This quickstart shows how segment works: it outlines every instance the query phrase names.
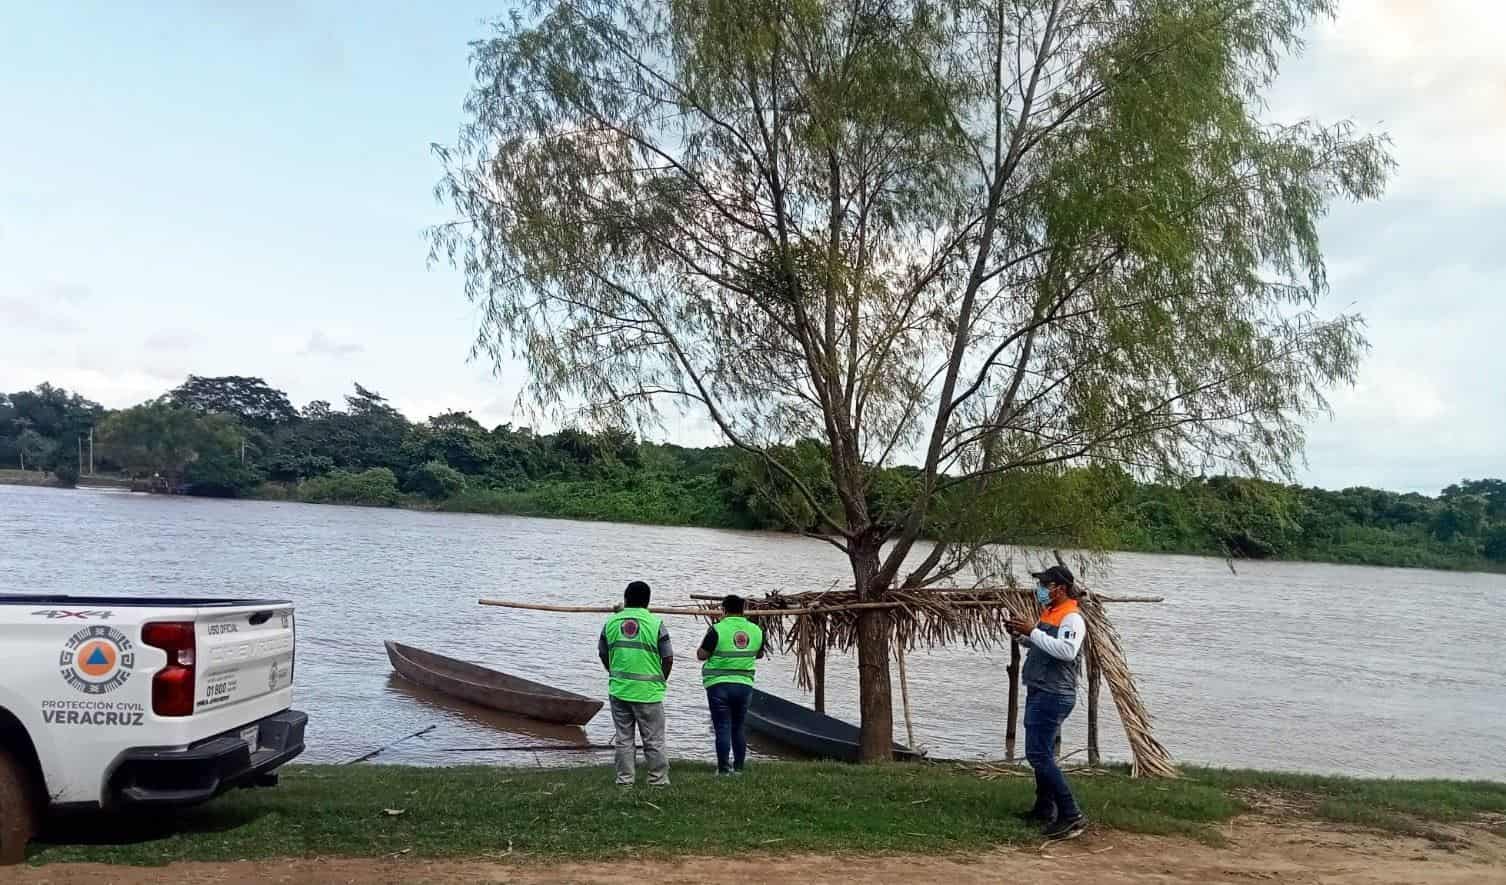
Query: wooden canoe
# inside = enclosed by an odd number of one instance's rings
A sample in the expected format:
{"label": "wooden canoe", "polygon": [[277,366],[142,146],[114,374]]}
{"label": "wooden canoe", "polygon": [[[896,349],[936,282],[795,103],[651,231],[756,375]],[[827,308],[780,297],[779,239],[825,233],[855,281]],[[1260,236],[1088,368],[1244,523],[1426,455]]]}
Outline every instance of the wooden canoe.
{"label": "wooden canoe", "polygon": [[[849,762],[860,761],[859,727],[754,688],[746,721],[748,729],[813,757]],[[901,761],[918,759],[921,755],[897,742],[894,746],[894,758]]]}
{"label": "wooden canoe", "polygon": [[584,725],[604,706],[603,702],[567,691],[502,673],[488,668],[425,651],[388,640],[385,645],[390,662],[398,674],[419,685],[488,708],[533,719],[570,725]]}

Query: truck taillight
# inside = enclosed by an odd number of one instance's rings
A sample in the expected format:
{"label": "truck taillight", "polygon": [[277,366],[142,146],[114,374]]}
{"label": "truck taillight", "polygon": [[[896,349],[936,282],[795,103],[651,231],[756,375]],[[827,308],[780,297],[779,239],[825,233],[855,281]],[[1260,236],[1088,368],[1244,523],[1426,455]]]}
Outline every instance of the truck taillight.
{"label": "truck taillight", "polygon": [[143,643],[167,652],[168,664],[154,676],[152,689],[153,711],[158,716],[190,716],[193,711],[195,680],[195,628],[192,622],[157,622],[144,625],[142,632]]}

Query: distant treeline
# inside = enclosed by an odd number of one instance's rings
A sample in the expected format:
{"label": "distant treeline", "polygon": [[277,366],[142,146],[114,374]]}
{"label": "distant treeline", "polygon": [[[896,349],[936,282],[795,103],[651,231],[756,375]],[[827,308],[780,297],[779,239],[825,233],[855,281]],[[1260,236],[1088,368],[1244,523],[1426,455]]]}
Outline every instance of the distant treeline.
{"label": "distant treeline", "polygon": [[[320,400],[296,410],[286,395],[256,377],[193,377],[154,401],[115,411],[51,385],[0,396],[0,467],[50,472],[63,485],[75,484],[93,430],[95,471],[147,479],[164,491],[201,495],[266,497],[322,503],[398,506],[674,525],[795,531],[816,529],[819,518],[804,498],[777,484],[759,462],[732,448],[693,449],[642,442],[627,431],[590,432],[569,428],[547,435],[507,424],[488,429],[461,411],[412,422],[375,392],[358,385],[340,409]],[[1364,488],[1328,491],[1223,475],[1171,484],[1138,482],[1118,469],[1095,467],[1035,475],[995,488],[997,533],[1020,545],[1062,543],[1053,512],[1092,512],[1093,542],[1109,549],[1461,569],[1506,568],[1506,481],[1465,480],[1432,497]],[[778,457],[818,495],[831,495],[822,445],[806,439],[779,450]],[[915,469],[897,466],[876,475],[869,498],[873,513],[886,513],[886,500],[903,501]],[[935,520],[948,519],[944,505]]]}

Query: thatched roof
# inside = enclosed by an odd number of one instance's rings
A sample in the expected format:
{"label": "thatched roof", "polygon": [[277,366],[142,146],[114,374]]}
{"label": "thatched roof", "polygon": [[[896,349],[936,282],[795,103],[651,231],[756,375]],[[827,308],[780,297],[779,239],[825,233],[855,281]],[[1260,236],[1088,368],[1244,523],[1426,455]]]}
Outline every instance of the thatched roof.
{"label": "thatched roof", "polygon": [[[848,652],[857,646],[860,617],[865,613],[883,613],[894,646],[900,650],[958,644],[987,649],[1009,643],[1005,622],[1012,617],[1034,620],[1041,614],[1032,592],[1013,587],[981,588],[959,589],[891,590],[874,599],[862,599],[853,589],[789,594],[777,592],[746,600],[747,614],[763,623],[766,638],[776,649],[795,654],[797,684],[808,691],[814,685],[815,662],[829,651]],[[1087,655],[1090,671],[1098,671],[1109,685],[1132,751],[1134,774],[1172,778],[1177,773],[1168,753],[1152,734],[1150,717],[1141,700],[1117,634],[1104,609],[1104,603],[1162,601],[1158,598],[1111,597],[1089,593],[1079,604],[1088,625]],[[568,613],[608,613],[614,609],[483,599],[482,605]],[[712,618],[720,617],[720,609],[703,603],[721,598],[697,594],[700,606],[652,609],[660,614]]]}
{"label": "thatched roof", "polygon": [[[777,592],[745,600],[749,613],[757,616],[767,640],[796,657],[796,683],[804,690],[813,688],[816,658],[830,651],[849,652],[857,646],[860,617],[866,612],[885,612],[894,644],[904,649],[962,644],[977,648],[1005,646],[1010,640],[1005,624],[1011,618],[1037,619],[1041,613],[1032,591],[1006,587],[915,591],[893,590],[874,600],[863,600],[852,590],[789,594]],[[1117,632],[1104,609],[1104,602],[1156,602],[1160,599],[1098,596],[1089,592],[1078,604],[1089,625],[1087,652],[1090,667],[1097,668],[1109,686],[1132,750],[1134,774],[1165,777],[1177,776],[1169,752],[1153,736],[1150,717],[1140,697]]]}

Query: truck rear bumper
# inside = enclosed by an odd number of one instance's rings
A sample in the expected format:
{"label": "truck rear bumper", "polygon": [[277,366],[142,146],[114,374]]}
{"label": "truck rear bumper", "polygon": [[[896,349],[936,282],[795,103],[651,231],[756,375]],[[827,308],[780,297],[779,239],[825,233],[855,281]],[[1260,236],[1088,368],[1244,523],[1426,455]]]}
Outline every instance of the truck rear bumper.
{"label": "truck rear bumper", "polygon": [[300,711],[288,710],[256,722],[259,748],[253,753],[240,728],[179,749],[140,748],[126,751],[110,780],[110,803],[119,806],[186,806],[204,802],[231,788],[253,784],[303,752],[307,715]]}

